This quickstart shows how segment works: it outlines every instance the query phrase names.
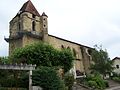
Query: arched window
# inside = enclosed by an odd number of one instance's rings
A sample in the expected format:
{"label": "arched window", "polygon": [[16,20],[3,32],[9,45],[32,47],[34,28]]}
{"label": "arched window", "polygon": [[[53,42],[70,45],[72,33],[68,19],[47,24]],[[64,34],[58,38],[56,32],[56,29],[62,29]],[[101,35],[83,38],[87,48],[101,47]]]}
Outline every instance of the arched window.
{"label": "arched window", "polygon": [[32,30],[35,31],[35,21],[32,21]]}
{"label": "arched window", "polygon": [[73,54],[76,58],[76,52],[74,48],[73,49]]}
{"label": "arched window", "polygon": [[63,50],[65,48],[62,44],[61,47]]}
{"label": "arched window", "polygon": [[66,48],[70,50],[70,47],[69,46]]}
{"label": "arched window", "polygon": [[32,23],[32,31],[35,31],[35,16],[36,15],[32,14],[32,20],[33,18]]}

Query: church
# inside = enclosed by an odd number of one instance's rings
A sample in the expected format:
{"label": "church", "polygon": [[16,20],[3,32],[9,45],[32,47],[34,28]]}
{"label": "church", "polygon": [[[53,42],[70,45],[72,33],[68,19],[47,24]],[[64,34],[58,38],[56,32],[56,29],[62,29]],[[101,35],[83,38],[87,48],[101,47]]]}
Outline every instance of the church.
{"label": "church", "polygon": [[92,63],[91,51],[93,48],[83,45],[80,44],[75,42],[64,39],[53,35],[48,34],[48,23],[47,21],[48,17],[44,12],[41,14],[37,11],[35,7],[30,0],[27,1],[27,2],[23,4],[23,5],[19,11],[14,18],[10,21],[9,34],[9,38],[5,38],[5,39],[9,44],[9,56],[12,53],[15,48],[24,47],[29,44],[33,44],[32,43],[41,41],[46,42],[53,46],[54,48],[58,49],[62,49],[67,48],[72,50],[76,59],[74,61],[74,65],[72,69],[70,70],[72,71],[76,79],[77,78],[84,75],[85,73],[89,73],[90,72],[89,68],[90,68],[91,61]]}

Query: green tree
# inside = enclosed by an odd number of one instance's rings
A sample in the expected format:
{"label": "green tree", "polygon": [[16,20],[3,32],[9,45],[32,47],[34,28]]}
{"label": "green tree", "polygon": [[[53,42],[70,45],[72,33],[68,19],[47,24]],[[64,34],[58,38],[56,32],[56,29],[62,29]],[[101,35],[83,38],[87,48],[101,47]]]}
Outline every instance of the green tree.
{"label": "green tree", "polygon": [[100,47],[96,46],[94,50],[92,52],[92,59],[94,63],[94,64],[91,65],[91,69],[96,72],[98,72],[104,76],[106,74],[112,72],[113,68],[112,66],[113,62],[112,59],[111,61],[106,50],[103,50],[102,47]]}
{"label": "green tree", "polygon": [[17,62],[18,63],[36,64],[38,66],[46,66],[50,67],[55,66],[61,66],[63,67],[65,72],[69,71],[73,64],[73,62],[74,58],[72,53],[71,51],[67,49],[61,50],[54,49],[51,45],[41,42],[37,43],[26,46],[25,47],[16,49],[10,57],[10,58],[14,64],[15,63]]}
{"label": "green tree", "polygon": [[7,64],[11,61],[9,61],[9,57],[0,57],[0,64]]}
{"label": "green tree", "polygon": [[[65,72],[69,71],[72,67],[74,58],[73,55],[73,54],[69,49],[59,50],[54,48],[50,45],[46,43],[40,42],[39,43],[35,43],[30,45],[28,45],[22,48],[19,48],[15,49],[15,50],[10,57],[10,61],[13,63],[19,63],[36,64],[37,66],[37,71],[33,72],[33,81],[34,85],[38,85],[45,89],[46,90],[63,90],[63,89],[61,85],[62,85],[63,82],[60,79],[59,81],[59,77],[55,74],[57,73],[53,71],[55,70],[52,70],[53,67],[62,67],[64,69],[64,73]],[[19,86],[26,87],[28,83],[27,80],[27,76],[26,78],[25,74],[22,76],[20,76],[20,82],[24,84],[19,84]],[[41,68],[41,66],[45,67],[46,68]],[[51,88],[53,89],[48,89]],[[53,86],[52,84],[53,82]],[[62,89],[60,89],[61,87]],[[44,82],[41,82],[42,81]],[[56,89],[57,88],[59,89]]]}
{"label": "green tree", "polygon": [[73,86],[75,80],[74,79],[74,75],[69,73],[66,73],[64,77],[64,80],[65,84],[68,88],[68,90],[72,90],[72,86]]}
{"label": "green tree", "polygon": [[63,81],[62,81],[58,75],[58,74],[54,68],[50,67],[47,67],[43,66],[45,67],[41,67],[37,70],[33,71],[33,76],[32,74],[33,81],[33,85],[37,86],[41,86],[44,90],[64,90],[65,86]]}

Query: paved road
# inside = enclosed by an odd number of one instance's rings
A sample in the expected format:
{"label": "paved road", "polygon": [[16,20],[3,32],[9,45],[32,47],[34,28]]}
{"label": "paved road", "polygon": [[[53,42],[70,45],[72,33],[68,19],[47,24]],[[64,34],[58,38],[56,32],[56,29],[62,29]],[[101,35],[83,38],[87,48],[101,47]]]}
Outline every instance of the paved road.
{"label": "paved road", "polygon": [[112,87],[108,89],[104,89],[107,90],[120,90],[120,86],[115,86],[117,87]]}
{"label": "paved road", "polygon": [[104,90],[120,90],[120,84],[114,81],[110,80],[108,80],[108,82],[110,87]]}

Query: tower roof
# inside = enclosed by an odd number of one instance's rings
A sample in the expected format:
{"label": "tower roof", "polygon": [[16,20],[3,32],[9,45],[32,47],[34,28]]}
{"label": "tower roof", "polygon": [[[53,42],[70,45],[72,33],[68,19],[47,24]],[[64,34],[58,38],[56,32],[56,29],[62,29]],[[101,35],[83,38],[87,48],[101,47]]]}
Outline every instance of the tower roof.
{"label": "tower roof", "polygon": [[48,17],[45,13],[44,11],[42,14],[42,16],[44,16]]}
{"label": "tower roof", "polygon": [[19,13],[26,12],[28,12],[37,16],[40,16],[39,12],[38,12],[30,0],[29,0],[25,3],[24,3],[22,7],[19,11]]}

